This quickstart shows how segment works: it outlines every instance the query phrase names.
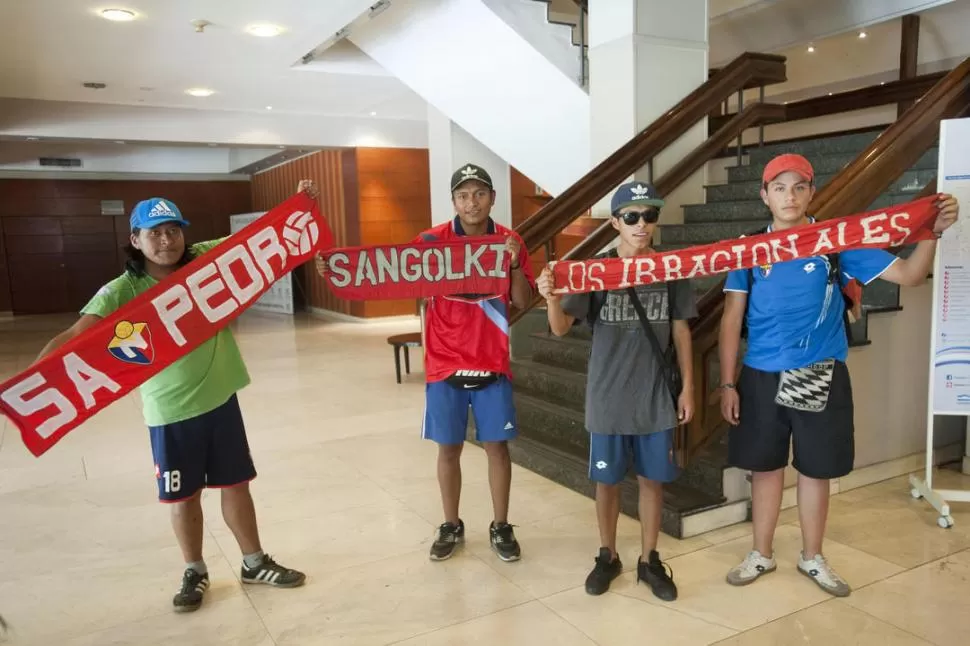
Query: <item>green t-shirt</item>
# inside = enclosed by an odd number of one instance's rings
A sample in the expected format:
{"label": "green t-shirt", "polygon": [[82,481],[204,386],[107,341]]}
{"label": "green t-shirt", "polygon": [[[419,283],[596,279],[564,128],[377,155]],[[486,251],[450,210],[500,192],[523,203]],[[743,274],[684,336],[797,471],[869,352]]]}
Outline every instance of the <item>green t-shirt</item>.
{"label": "green t-shirt", "polygon": [[[250,383],[250,378],[230,328],[225,327],[214,336],[180,359],[174,362],[140,386],[145,423],[149,426],[160,426],[196,417],[212,410],[223,404],[236,392]],[[159,282],[146,274],[138,275],[127,272],[103,286],[91,300],[82,308],[81,313],[105,317]],[[203,254],[221,242],[225,238],[192,245],[190,249],[195,256]]]}

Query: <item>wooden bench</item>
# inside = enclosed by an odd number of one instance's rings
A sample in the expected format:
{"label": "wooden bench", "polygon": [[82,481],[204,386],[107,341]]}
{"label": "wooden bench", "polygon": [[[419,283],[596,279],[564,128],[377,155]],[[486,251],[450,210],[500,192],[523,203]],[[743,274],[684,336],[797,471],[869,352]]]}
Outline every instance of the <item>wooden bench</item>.
{"label": "wooden bench", "polygon": [[397,383],[401,384],[400,350],[404,348],[405,367],[406,373],[410,374],[409,348],[422,346],[421,332],[394,335],[387,339],[388,344],[392,345],[394,350],[394,354],[396,377]]}

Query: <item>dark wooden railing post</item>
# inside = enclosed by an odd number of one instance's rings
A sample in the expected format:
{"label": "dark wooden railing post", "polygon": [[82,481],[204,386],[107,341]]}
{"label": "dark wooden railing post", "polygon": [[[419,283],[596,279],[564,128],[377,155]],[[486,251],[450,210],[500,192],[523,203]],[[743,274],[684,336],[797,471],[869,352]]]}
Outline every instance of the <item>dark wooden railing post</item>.
{"label": "dark wooden railing post", "polygon": [[[902,16],[901,25],[900,57],[899,80],[904,81],[917,77],[918,59],[918,48],[920,24],[920,17],[916,14]],[[898,102],[897,109],[897,118],[901,117],[904,112],[916,102],[912,98]]]}

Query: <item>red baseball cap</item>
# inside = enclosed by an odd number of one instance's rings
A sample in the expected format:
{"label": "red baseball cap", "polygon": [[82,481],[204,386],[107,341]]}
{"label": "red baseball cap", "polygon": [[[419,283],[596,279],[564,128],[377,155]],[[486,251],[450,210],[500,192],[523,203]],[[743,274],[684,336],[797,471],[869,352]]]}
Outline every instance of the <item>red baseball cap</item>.
{"label": "red baseball cap", "polygon": [[797,173],[807,181],[814,182],[814,171],[812,165],[805,157],[795,154],[782,154],[771,160],[765,167],[763,173],[763,183],[767,183],[773,180],[781,174],[789,171]]}

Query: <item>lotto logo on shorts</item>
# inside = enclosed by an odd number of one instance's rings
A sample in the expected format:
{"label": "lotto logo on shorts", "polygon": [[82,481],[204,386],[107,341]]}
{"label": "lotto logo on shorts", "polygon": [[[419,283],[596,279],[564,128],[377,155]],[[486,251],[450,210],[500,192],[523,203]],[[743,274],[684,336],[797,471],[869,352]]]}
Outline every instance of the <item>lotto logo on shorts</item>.
{"label": "lotto logo on shorts", "polygon": [[146,323],[134,323],[124,320],[115,325],[114,335],[107,348],[110,354],[116,358],[127,363],[142,365],[150,365],[154,359],[154,349],[152,345],[150,331]]}

